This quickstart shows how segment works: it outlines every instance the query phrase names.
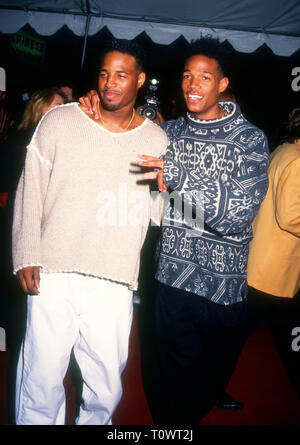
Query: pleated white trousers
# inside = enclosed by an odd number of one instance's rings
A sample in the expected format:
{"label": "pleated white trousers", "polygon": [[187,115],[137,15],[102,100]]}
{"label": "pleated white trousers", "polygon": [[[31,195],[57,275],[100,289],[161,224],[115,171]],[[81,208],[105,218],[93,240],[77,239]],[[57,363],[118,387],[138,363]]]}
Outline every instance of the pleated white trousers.
{"label": "pleated white trousers", "polygon": [[41,278],[39,295],[28,295],[27,328],[18,363],[16,395],[16,423],[20,425],[63,425],[65,421],[65,393],[63,382],[68,366],[72,347],[83,378],[83,400],[76,424],[100,425],[111,424],[112,415],[122,395],[121,374],[126,364],[128,353],[128,343],[132,319],[132,292],[124,285],[105,280],[73,273],[42,273]]}

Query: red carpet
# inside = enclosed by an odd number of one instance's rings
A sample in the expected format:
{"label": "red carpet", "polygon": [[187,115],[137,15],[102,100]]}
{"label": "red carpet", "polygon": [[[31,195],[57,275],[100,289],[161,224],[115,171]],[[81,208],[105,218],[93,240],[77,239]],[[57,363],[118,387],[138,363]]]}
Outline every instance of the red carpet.
{"label": "red carpet", "polygon": [[[228,388],[229,392],[235,397],[244,402],[244,408],[237,411],[231,411],[215,408],[202,420],[201,424],[206,425],[300,425],[300,402],[289,380],[277,354],[271,335],[265,328],[257,328],[249,338],[243,350]],[[143,390],[140,363],[140,355],[136,316],[135,315],[130,341],[130,346],[128,363],[123,375],[124,393],[113,419],[113,423],[117,425],[150,425],[152,421]],[[8,352],[0,352],[0,424],[7,424],[8,420],[7,409],[7,396],[6,387]],[[72,424],[76,410],[75,391],[70,378],[66,376],[65,383],[67,394],[67,424]]]}

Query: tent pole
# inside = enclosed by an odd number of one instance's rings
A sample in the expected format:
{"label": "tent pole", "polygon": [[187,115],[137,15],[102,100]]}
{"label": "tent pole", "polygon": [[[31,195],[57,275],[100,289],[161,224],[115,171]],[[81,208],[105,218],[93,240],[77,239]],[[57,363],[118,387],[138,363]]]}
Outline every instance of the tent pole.
{"label": "tent pole", "polygon": [[89,13],[87,16],[85,32],[84,42],[82,54],[81,65],[81,72],[82,70],[84,65],[86,50],[88,34],[91,17],[91,16]]}

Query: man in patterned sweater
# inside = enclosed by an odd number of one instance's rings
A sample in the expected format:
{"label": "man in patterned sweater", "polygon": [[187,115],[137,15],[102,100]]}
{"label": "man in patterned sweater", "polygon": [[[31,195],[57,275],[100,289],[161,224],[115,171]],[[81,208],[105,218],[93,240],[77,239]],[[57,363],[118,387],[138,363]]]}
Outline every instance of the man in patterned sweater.
{"label": "man in patterned sweater", "polygon": [[[251,224],[266,193],[268,185],[267,170],[269,159],[268,144],[263,132],[245,119],[236,103],[230,102],[219,102],[219,95],[226,90],[229,82],[225,72],[222,50],[218,41],[210,38],[203,38],[192,43],[185,64],[182,81],[182,90],[188,110],[186,116],[164,123],[163,127],[168,136],[168,148],[164,160],[144,155],[139,165],[154,167],[156,171],[145,173],[144,179],[157,179],[161,191],[171,192],[177,203],[172,207],[169,197],[165,206],[156,277],[157,282],[155,324],[156,336],[154,384],[154,400],[150,403],[154,423],[179,424],[197,424],[215,404],[218,397],[227,385],[241,347],[250,330],[250,318],[247,297],[246,271],[249,241],[252,237]],[[193,209],[194,223],[190,225],[184,215],[178,216],[179,205],[177,197]]]}

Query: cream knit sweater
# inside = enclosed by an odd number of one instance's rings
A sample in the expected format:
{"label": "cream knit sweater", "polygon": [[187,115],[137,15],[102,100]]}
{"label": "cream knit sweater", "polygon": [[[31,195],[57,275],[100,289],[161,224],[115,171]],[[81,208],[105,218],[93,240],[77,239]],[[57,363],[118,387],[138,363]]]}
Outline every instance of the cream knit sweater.
{"label": "cream knit sweater", "polygon": [[123,133],[111,133],[90,119],[75,103],[55,107],[42,118],[27,149],[26,163],[19,182],[15,202],[13,229],[13,253],[14,273],[26,266],[40,266],[43,272],[75,272],[107,279],[126,284],[135,291],[137,283],[141,248],[145,238],[150,216],[150,196],[148,184],[140,183],[141,175],[133,172],[136,168],[130,164],[136,162],[139,154],[159,156],[165,153],[167,138],[164,132],[153,122],[146,120],[137,128]]}

